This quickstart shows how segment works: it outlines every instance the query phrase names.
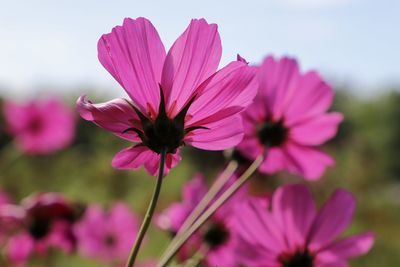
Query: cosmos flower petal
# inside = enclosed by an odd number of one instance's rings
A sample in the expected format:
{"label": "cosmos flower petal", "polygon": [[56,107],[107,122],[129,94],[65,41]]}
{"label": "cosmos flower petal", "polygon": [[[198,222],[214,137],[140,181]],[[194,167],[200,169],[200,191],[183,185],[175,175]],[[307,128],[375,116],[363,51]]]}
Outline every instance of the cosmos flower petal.
{"label": "cosmos flower petal", "polygon": [[[150,150],[148,150],[148,152],[150,156],[150,160],[144,162],[144,166],[147,171],[152,175],[154,176],[158,174],[159,170],[160,155]],[[181,159],[180,152],[179,148],[175,154],[168,153],[166,157],[164,168],[164,176],[168,174],[170,169],[174,167],[178,164]]]}
{"label": "cosmos flower petal", "polygon": [[209,129],[198,129],[191,132],[193,133],[186,135],[185,142],[197,148],[209,150],[223,150],[235,146],[243,139],[242,120],[239,115],[234,115],[221,120],[203,125]]}
{"label": "cosmos flower petal", "polygon": [[222,50],[220,37],[217,28],[217,24],[209,24],[203,19],[193,19],[188,27],[185,31],[175,42],[169,51],[166,58],[162,75],[162,86],[165,91],[168,110],[171,117],[174,117],[189,100],[193,95],[198,86],[216,71],[221,57]]}
{"label": "cosmos flower petal", "polygon": [[234,218],[235,229],[240,230],[240,234],[242,238],[251,244],[263,247],[266,254],[278,253],[286,247],[283,234],[282,236],[281,229],[271,214],[266,212],[267,210],[259,198],[250,198],[243,201],[236,206],[236,215]]}
{"label": "cosmos flower petal", "polygon": [[304,185],[296,184],[294,185],[286,185],[281,187],[276,190],[273,196],[272,207],[272,212],[277,221],[282,228],[282,232],[285,233],[289,248],[294,250],[305,245],[305,242],[310,228],[315,218],[317,212],[315,203],[310,189]]}
{"label": "cosmos flower petal", "polygon": [[11,237],[7,244],[5,248],[5,252],[7,256],[8,259],[14,264],[18,266],[20,264],[26,263],[33,252],[34,254],[34,242],[32,238],[26,233],[22,233]]}
{"label": "cosmos flower petal", "polygon": [[267,250],[263,247],[258,245],[253,244],[246,239],[243,239],[241,235],[237,237],[238,246],[236,249],[236,257],[240,263],[245,266],[270,267],[278,267],[276,260],[277,254]]}
{"label": "cosmos flower petal", "polygon": [[150,150],[146,147],[141,145],[136,145],[122,150],[116,154],[112,161],[112,165],[114,168],[121,169],[137,169],[144,164],[150,160],[154,160],[154,155],[155,153]]}
{"label": "cosmos flower petal", "polygon": [[327,111],[332,104],[334,95],[332,88],[323,80],[321,78],[318,73],[314,71],[310,71],[302,77],[297,85],[299,90],[295,90],[292,100],[288,106],[285,114],[287,119],[286,122],[289,125],[312,118],[312,117],[317,116]]}
{"label": "cosmos flower petal", "polygon": [[119,236],[115,246],[115,256],[119,258],[124,258],[130,250],[133,244],[136,237],[139,226],[139,221],[137,217],[132,213],[130,208],[126,204],[122,202],[116,202],[113,206],[108,215],[109,231],[118,231],[119,235],[115,234],[115,236]]}
{"label": "cosmos flower petal", "polygon": [[197,174],[188,182],[184,185],[182,195],[183,193],[183,202],[185,203],[192,208],[194,208],[201,200],[207,192],[208,190],[207,185],[205,181],[204,176],[200,174]]}
{"label": "cosmos flower petal", "polygon": [[258,85],[256,77],[257,69],[239,61],[234,61],[229,64],[220,70],[200,85],[197,91],[198,96],[187,113],[194,115],[187,122],[188,125],[203,125],[205,121],[210,122],[221,119],[221,116],[216,116],[216,114],[220,115],[222,110],[226,116],[230,116],[229,110],[234,114],[235,114],[242,110],[250,104],[257,93],[257,89]]}
{"label": "cosmos flower petal", "polygon": [[194,208],[191,206],[186,205],[183,203],[173,203],[165,210],[162,213],[158,214],[155,220],[156,224],[160,229],[168,231],[177,232],[180,228],[188,216],[190,212]]}
{"label": "cosmos flower petal", "polygon": [[116,135],[122,138],[135,142],[141,141],[138,136],[134,131],[123,132],[126,130],[133,127],[140,130],[142,128],[137,115],[133,109],[128,103],[127,100],[119,98],[104,103],[94,104],[85,96],[81,96],[77,101],[77,110],[81,117],[96,124],[102,128],[112,132]]}
{"label": "cosmos flower petal", "polygon": [[[273,147],[267,150],[265,159],[264,159],[259,168],[260,171],[264,173],[271,174],[275,173],[282,170],[286,168],[288,164],[287,156],[286,155],[282,149],[278,147]],[[242,147],[242,145],[239,146]]]}
{"label": "cosmos flower petal", "polygon": [[233,267],[237,267],[237,260],[233,252],[235,248],[234,246],[234,242],[230,242],[230,244],[227,244],[223,246],[218,247],[213,250],[209,251],[206,258],[207,266],[216,266]]}
{"label": "cosmos flower petal", "polygon": [[309,241],[310,247],[314,250],[318,250],[328,245],[342,233],[350,224],[353,216],[356,205],[355,199],[351,193],[341,189],[337,189],[319,212],[310,231]]}
{"label": "cosmos flower petal", "polygon": [[[119,169],[136,169],[143,165],[148,172],[153,176],[158,174],[159,167],[160,155],[150,150],[146,147],[141,145],[137,145],[132,147],[121,150],[114,158],[112,162],[112,167]],[[170,169],[176,166],[180,159],[180,154],[179,150],[174,154],[167,153],[165,164],[164,175],[167,175]]]}
{"label": "cosmos flower petal", "polygon": [[134,102],[144,113],[147,109],[148,103],[154,109],[158,108],[159,100],[159,84],[161,81],[161,75],[165,57],[165,49],[156,30],[149,20],[142,18],[132,19],[126,18],[122,26],[118,26],[114,27],[111,33],[105,34],[101,37],[98,43],[98,57],[101,63],[122,86]]}
{"label": "cosmos flower petal", "polygon": [[320,145],[332,138],[336,135],[338,128],[339,123],[343,120],[343,115],[337,112],[333,112],[316,117],[299,124],[292,127],[290,131],[290,139],[297,143],[304,145]]}
{"label": "cosmos flower petal", "polygon": [[285,145],[285,152],[287,156],[288,162],[288,168],[289,172],[300,175],[303,175],[305,179],[310,180],[318,180],[323,174],[328,166],[334,166],[334,160],[330,156],[316,148],[305,146],[300,145],[290,142]]}
{"label": "cosmos flower petal", "polygon": [[363,234],[354,235],[335,242],[328,246],[323,249],[322,251],[318,252],[318,259],[326,263],[335,262],[339,260],[360,256],[367,253],[372,247],[374,242],[374,235],[371,231]]}
{"label": "cosmos flower petal", "polygon": [[285,110],[289,103],[294,91],[297,89],[297,83],[300,76],[298,65],[295,59],[284,57],[280,60],[276,60],[271,56],[267,56],[260,67],[259,78],[260,85],[259,94],[261,98],[273,116],[274,121],[282,118]]}

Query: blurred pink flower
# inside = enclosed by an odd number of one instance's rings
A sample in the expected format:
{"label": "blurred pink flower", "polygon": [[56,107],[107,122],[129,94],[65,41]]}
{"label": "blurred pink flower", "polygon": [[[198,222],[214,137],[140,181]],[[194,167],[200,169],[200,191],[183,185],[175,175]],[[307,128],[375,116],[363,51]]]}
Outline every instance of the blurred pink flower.
{"label": "blurred pink flower", "polygon": [[71,225],[75,218],[75,211],[71,204],[62,196],[56,193],[44,193],[34,195],[24,200],[21,205],[16,205],[8,204],[0,207],[0,219],[1,225],[7,229],[8,233],[5,244],[5,251],[8,260],[16,265],[22,265],[35,255],[44,257],[50,247],[59,249],[65,252],[72,252],[75,246],[75,238],[73,235]]}
{"label": "blurred pink flower", "polygon": [[78,241],[78,250],[85,256],[97,259],[101,259],[110,262],[125,260],[128,256],[138,231],[138,219],[124,203],[116,203],[109,212],[104,211],[103,209],[95,205],[88,207],[83,217],[74,227],[74,231]]}
{"label": "blurred pink flower", "polygon": [[154,175],[158,172],[159,156],[162,149],[167,149],[166,171],[176,165],[180,159],[180,147],[186,143],[201,149],[212,150],[222,150],[237,145],[243,137],[243,129],[240,112],[250,104],[257,91],[256,70],[239,61],[233,61],[217,72],[222,51],[221,43],[216,24],[209,24],[203,19],[193,19],[187,29],[175,42],[167,54],[156,30],[149,20],[143,18],[132,19],[126,18],[122,26],[114,27],[111,33],[103,35],[98,43],[98,57],[102,64],[126,91],[131,100],[117,99],[101,104],[93,104],[84,95],[77,100],[77,107],[81,117],[123,138],[138,144],[123,150],[116,155],[112,162],[113,167],[121,169],[136,169],[143,165],[150,174]]}
{"label": "blurred pink flower", "polygon": [[258,169],[264,173],[272,174],[285,169],[294,174],[302,175],[307,179],[314,180],[319,179],[323,174],[327,166],[333,165],[335,160],[315,147],[322,144],[335,136],[339,124],[343,118],[342,114],[335,112],[327,113],[333,101],[334,93],[330,86],[321,79],[317,72],[312,71],[301,74],[296,60],[284,57],[278,61],[269,55],[259,68],[259,91],[253,103],[243,114],[245,136],[237,149],[246,157],[253,160],[258,156],[265,154],[266,158]]}
{"label": "blurred pink flower", "polygon": [[75,117],[71,109],[63,104],[60,100],[53,98],[46,100],[36,100],[25,103],[15,103],[10,101],[5,103],[4,110],[5,117],[10,133],[14,135],[17,147],[24,152],[30,154],[48,154],[64,148],[72,142],[75,135]]}
{"label": "blurred pink flower", "polygon": [[338,238],[350,224],[353,216],[356,204],[352,194],[344,190],[336,190],[318,213],[310,189],[303,185],[287,185],[281,187],[274,193],[270,209],[255,199],[250,199],[236,206],[235,227],[240,245],[237,250],[237,255],[241,262],[247,266],[261,267],[268,266],[285,267],[290,266],[316,266],[321,267],[348,266],[347,262],[349,258],[359,256],[368,252],[374,243],[374,235],[370,232],[343,238]]}
{"label": "blurred pink flower", "polygon": [[[182,262],[192,257],[194,253],[205,248],[207,252],[203,263],[207,266],[216,266],[233,267],[237,266],[235,257],[236,241],[235,234],[232,230],[232,211],[237,203],[243,200],[247,195],[247,187],[244,186],[228,201],[222,205],[206,224],[188,240],[178,253],[178,260]],[[177,232],[185,220],[197,205],[207,192],[207,188],[202,175],[196,175],[193,179],[186,184],[183,189],[183,197],[182,202],[173,204],[163,212],[157,216],[156,223],[161,229],[169,231],[173,234]],[[220,192],[224,192],[235,180],[237,176],[232,176],[230,180]],[[219,197],[218,194],[215,199]]]}
{"label": "blurred pink flower", "polygon": [[11,203],[11,199],[9,195],[9,194],[4,191],[3,192],[0,188],[0,206],[4,204],[8,204]]}

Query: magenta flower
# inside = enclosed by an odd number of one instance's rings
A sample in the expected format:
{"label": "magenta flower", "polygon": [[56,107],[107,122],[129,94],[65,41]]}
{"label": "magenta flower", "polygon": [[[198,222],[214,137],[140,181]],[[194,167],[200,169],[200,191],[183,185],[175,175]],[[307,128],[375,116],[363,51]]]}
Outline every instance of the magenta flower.
{"label": "magenta flower", "polygon": [[136,144],[119,152],[112,161],[113,167],[120,169],[135,169],[143,165],[151,175],[157,173],[161,151],[167,149],[166,171],[176,165],[180,159],[179,152],[181,145],[188,144],[205,150],[221,150],[232,147],[239,143],[243,136],[242,122],[239,113],[251,103],[257,89],[254,69],[239,61],[232,62],[217,72],[222,50],[220,38],[215,24],[209,24],[203,19],[193,20],[185,31],[175,42],[167,54],[156,30],[149,20],[142,18],[132,19],[126,18],[122,26],[114,27],[111,33],[101,36],[98,45],[98,56],[102,64],[126,91],[130,99],[117,99],[101,104],[92,104],[84,95],[77,100],[78,111],[82,117],[115,134]]}
{"label": "magenta flower", "polygon": [[257,200],[251,199],[237,206],[237,215],[235,219],[235,225],[240,245],[237,252],[241,262],[247,266],[262,267],[266,266],[283,267],[293,266],[322,267],[337,267],[348,266],[347,259],[368,253],[374,242],[374,235],[370,232],[343,238],[339,237],[351,222],[356,205],[353,196],[345,190],[336,190],[318,213],[311,191],[305,185],[287,185],[281,187],[274,193],[270,209]]}
{"label": "magenta flower", "polygon": [[72,142],[75,135],[75,117],[71,109],[63,104],[60,100],[53,98],[46,100],[36,100],[20,104],[12,102],[6,102],[4,108],[4,113],[9,132],[15,136],[15,141],[19,149],[24,152],[30,154],[48,154],[64,148]]}
{"label": "magenta flower", "polygon": [[321,178],[327,166],[334,165],[334,160],[326,154],[320,151],[317,147],[335,136],[339,124],[343,118],[342,114],[336,112],[326,113],[333,101],[334,93],[330,86],[321,79],[317,72],[313,71],[301,74],[296,60],[285,57],[277,61],[269,55],[259,68],[259,91],[253,103],[243,114],[245,137],[237,148],[244,156],[250,159],[254,159],[261,155],[267,155],[259,169],[263,173],[272,174],[285,169],[294,174],[302,175],[307,179],[313,180]]}
{"label": "magenta flower", "polygon": [[112,262],[124,260],[128,256],[135,237],[138,230],[138,219],[124,203],[115,203],[109,212],[104,211],[103,209],[96,205],[88,207],[83,217],[74,227],[74,231],[78,241],[78,250],[85,256],[97,259],[101,259],[108,262]]}
{"label": "magenta flower", "polygon": [[7,258],[10,262],[16,265],[21,265],[25,263],[33,256],[45,256],[50,248],[55,248],[67,252],[72,252],[75,246],[75,238],[73,235],[71,225],[75,218],[75,211],[71,203],[65,200],[64,197],[56,193],[45,193],[32,196],[24,200],[20,206],[9,204],[0,207],[0,219],[1,225],[7,229],[9,233],[5,243],[5,250]]}
{"label": "magenta flower", "polygon": [[[235,253],[237,242],[234,231],[232,231],[233,227],[232,211],[237,203],[243,200],[247,195],[247,187],[242,187],[233,197],[217,210],[210,220],[191,237],[179,251],[177,255],[179,261],[183,262],[191,258],[196,251],[206,247],[207,251],[203,264],[206,266],[216,266],[233,267],[237,266],[236,262]],[[179,230],[185,220],[197,205],[206,193],[207,189],[203,176],[197,175],[183,187],[183,197],[182,202],[173,204],[162,213],[157,216],[156,223],[161,229],[166,230],[174,234]],[[231,179],[222,190],[223,193],[234,181],[236,177],[232,175]],[[217,194],[216,199],[220,196]]]}

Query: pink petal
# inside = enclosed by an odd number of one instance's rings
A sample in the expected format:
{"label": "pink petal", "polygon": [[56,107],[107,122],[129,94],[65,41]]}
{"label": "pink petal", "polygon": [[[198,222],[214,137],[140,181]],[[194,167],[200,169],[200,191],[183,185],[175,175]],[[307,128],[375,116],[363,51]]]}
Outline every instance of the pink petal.
{"label": "pink petal", "polygon": [[276,255],[285,249],[284,237],[279,226],[272,215],[268,211],[265,207],[265,204],[257,198],[249,198],[236,206],[234,220],[235,230],[241,239],[255,246],[260,246],[264,248],[264,255]]}
{"label": "pink petal", "polygon": [[250,67],[242,62],[236,61],[229,64],[214,75],[201,84],[196,92],[198,96],[190,108],[188,112],[192,117],[185,123],[189,126],[196,125],[203,125],[226,117],[238,113],[251,104],[257,92],[257,88],[258,84],[256,78],[256,68]]}
{"label": "pink petal", "polygon": [[111,33],[105,34],[101,37],[98,43],[98,56],[101,63],[123,87],[134,102],[144,112],[148,109],[146,105],[150,104],[154,110],[158,107],[160,94],[159,91],[159,84],[161,80],[162,67],[164,63],[165,55],[165,49],[156,30],[149,20],[142,18],[134,19],[126,18],[122,26],[114,27]]}
{"label": "pink petal", "polygon": [[334,94],[332,88],[321,79],[317,72],[309,72],[302,76],[298,83],[296,84],[297,88],[293,93],[292,101],[290,103],[287,107],[285,114],[287,126],[297,122],[307,120],[315,116],[322,114],[328,110],[332,103]]}
{"label": "pink petal", "polygon": [[220,38],[218,33],[216,24],[209,24],[203,19],[193,19],[188,27],[185,31],[175,42],[169,51],[165,61],[162,76],[162,86],[165,91],[168,110],[171,117],[174,117],[189,100],[199,85],[216,71],[220,60],[222,51]]}
{"label": "pink petal", "polygon": [[277,263],[277,254],[271,253],[266,252],[262,246],[255,245],[251,243],[247,240],[243,240],[240,236],[238,239],[238,245],[236,249],[236,256],[239,262],[245,266],[264,267],[280,267],[281,265]]}
{"label": "pink petal", "polygon": [[150,150],[146,147],[142,145],[136,145],[122,150],[116,154],[112,161],[112,165],[114,168],[121,169],[137,169],[149,161],[154,159],[154,152]]}
{"label": "pink petal", "polygon": [[116,237],[116,242],[113,253],[113,258],[123,259],[129,256],[129,253],[136,237],[139,229],[139,222],[138,218],[134,215],[129,207],[123,203],[119,202],[114,204],[108,216],[107,229],[104,230],[112,234]]}
{"label": "pink petal", "polygon": [[339,123],[343,120],[343,115],[340,113],[334,112],[336,113],[330,113],[319,116],[298,124],[290,128],[289,138],[295,142],[304,145],[320,145],[332,138],[336,135],[338,128]]}
{"label": "pink petal", "polygon": [[355,200],[351,193],[341,189],[335,191],[320,211],[315,220],[310,233],[309,240],[310,248],[313,250],[318,250],[330,244],[335,239],[350,225],[356,205]]}
{"label": "pink petal", "polygon": [[289,159],[288,168],[289,172],[299,175],[303,175],[305,179],[310,180],[317,180],[324,174],[326,167],[334,165],[334,160],[329,156],[316,148],[305,146],[298,145],[288,141],[284,148],[288,159]]}
{"label": "pink petal", "polygon": [[307,235],[316,215],[316,206],[310,189],[304,185],[296,184],[298,185],[289,185],[283,186],[277,189],[273,196],[272,208],[272,212],[282,228],[282,232],[284,232],[286,236],[286,240],[288,244],[289,250],[295,250],[300,247],[304,247],[306,244]]}
{"label": "pink petal", "polygon": [[34,251],[34,240],[27,234],[24,233],[14,236],[9,240],[5,249],[6,250],[6,254],[9,260],[15,265],[20,264],[27,262],[29,258],[32,254]]}
{"label": "pink petal", "polygon": [[[130,147],[122,150],[115,156],[112,162],[112,167],[119,169],[136,169],[143,165],[148,172],[150,174],[154,176],[159,174],[158,173],[160,161],[160,155],[150,150],[146,147],[141,145]],[[169,170],[177,165],[180,160],[180,152],[179,150],[174,154],[168,153],[165,161],[164,176],[168,174]]]}
{"label": "pink petal", "polygon": [[156,217],[156,222],[157,226],[163,230],[165,230],[177,232],[180,228],[192,210],[193,206],[189,209],[187,205],[180,203],[174,203],[169,206],[169,207]]}
{"label": "pink petal", "polygon": [[77,109],[81,117],[86,120],[90,121],[122,138],[135,142],[141,141],[136,132],[130,131],[123,133],[125,130],[133,127],[141,130],[142,128],[141,124],[137,115],[133,109],[128,103],[127,100],[119,98],[105,103],[94,104],[85,96],[81,96],[77,101]]}
{"label": "pink petal", "polygon": [[356,235],[337,241],[332,244],[328,246],[318,253],[318,257],[325,262],[334,262],[347,259],[352,257],[356,257],[365,254],[372,248],[374,241],[374,234],[371,232],[362,234]]}
{"label": "pink petal", "polygon": [[[145,162],[144,166],[147,171],[152,175],[154,176],[158,175],[159,169],[160,159],[160,155],[150,150],[151,154],[151,159]],[[179,150],[174,154],[167,153],[164,169],[164,177],[168,174],[170,169],[171,169],[177,165],[181,159]]]}
{"label": "pink petal", "polygon": [[272,56],[268,56],[263,62],[259,70],[259,79],[260,83],[259,96],[265,104],[264,104],[273,115],[273,120],[277,121],[281,119],[293,96],[295,90],[299,90],[298,86],[298,82],[300,75],[298,65],[295,59],[285,57],[277,61]]}
{"label": "pink petal", "polygon": [[221,120],[203,125],[209,129],[198,129],[193,131],[185,137],[185,142],[197,148],[208,150],[223,150],[232,147],[236,145],[241,141],[243,137],[243,133],[242,122],[240,115],[234,115]]}
{"label": "pink petal", "polygon": [[273,147],[271,148],[266,150],[265,155],[266,153],[266,156],[264,160],[260,166],[259,169],[260,172],[268,174],[273,174],[286,168],[288,163],[287,157],[284,152],[280,147]]}
{"label": "pink petal", "polygon": [[205,182],[204,178],[201,174],[197,174],[188,182],[184,185],[183,190],[183,201],[192,209],[194,209],[204,196],[207,192],[208,191],[206,182]]}

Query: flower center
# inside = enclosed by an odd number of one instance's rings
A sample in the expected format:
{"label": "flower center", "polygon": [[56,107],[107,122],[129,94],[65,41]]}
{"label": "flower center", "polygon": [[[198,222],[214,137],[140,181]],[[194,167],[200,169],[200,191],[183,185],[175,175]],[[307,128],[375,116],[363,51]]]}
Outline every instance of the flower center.
{"label": "flower center", "polygon": [[46,236],[50,229],[50,222],[47,220],[36,220],[34,219],[29,225],[29,232],[34,239],[39,240]]}
{"label": "flower center", "polygon": [[279,257],[279,261],[280,261],[282,265],[280,266],[285,267],[313,267],[314,265],[314,258],[308,250],[307,249],[303,251],[298,251],[295,253],[291,255],[282,255]]}
{"label": "flower center", "polygon": [[286,141],[288,133],[288,130],[284,125],[282,120],[275,122],[269,119],[262,124],[257,127],[257,134],[261,143],[267,146],[271,147],[275,147],[280,146]]}
{"label": "flower center", "polygon": [[176,116],[172,119],[168,117],[166,110],[165,100],[162,88],[160,87],[160,103],[157,118],[153,121],[148,118],[137,108],[128,102],[135,111],[139,117],[142,125],[143,131],[135,128],[128,128],[123,133],[130,131],[133,131],[137,133],[141,139],[143,145],[147,146],[150,149],[159,154],[165,148],[167,153],[175,153],[180,146],[184,144],[184,136],[191,131],[198,129],[208,129],[205,127],[197,126],[185,128],[184,121],[189,108],[195,99],[196,95],[192,97],[189,101]]}
{"label": "flower center", "polygon": [[107,247],[112,247],[116,244],[116,240],[115,236],[111,234],[107,234],[104,239],[104,242]]}
{"label": "flower center", "polygon": [[219,246],[223,244],[228,240],[229,236],[229,232],[226,228],[224,224],[217,222],[218,223],[213,223],[205,233],[203,237],[204,241],[207,243],[210,248],[214,248]]}
{"label": "flower center", "polygon": [[43,126],[43,121],[39,118],[34,118],[29,122],[28,126],[28,130],[33,133],[38,133],[42,130]]}

